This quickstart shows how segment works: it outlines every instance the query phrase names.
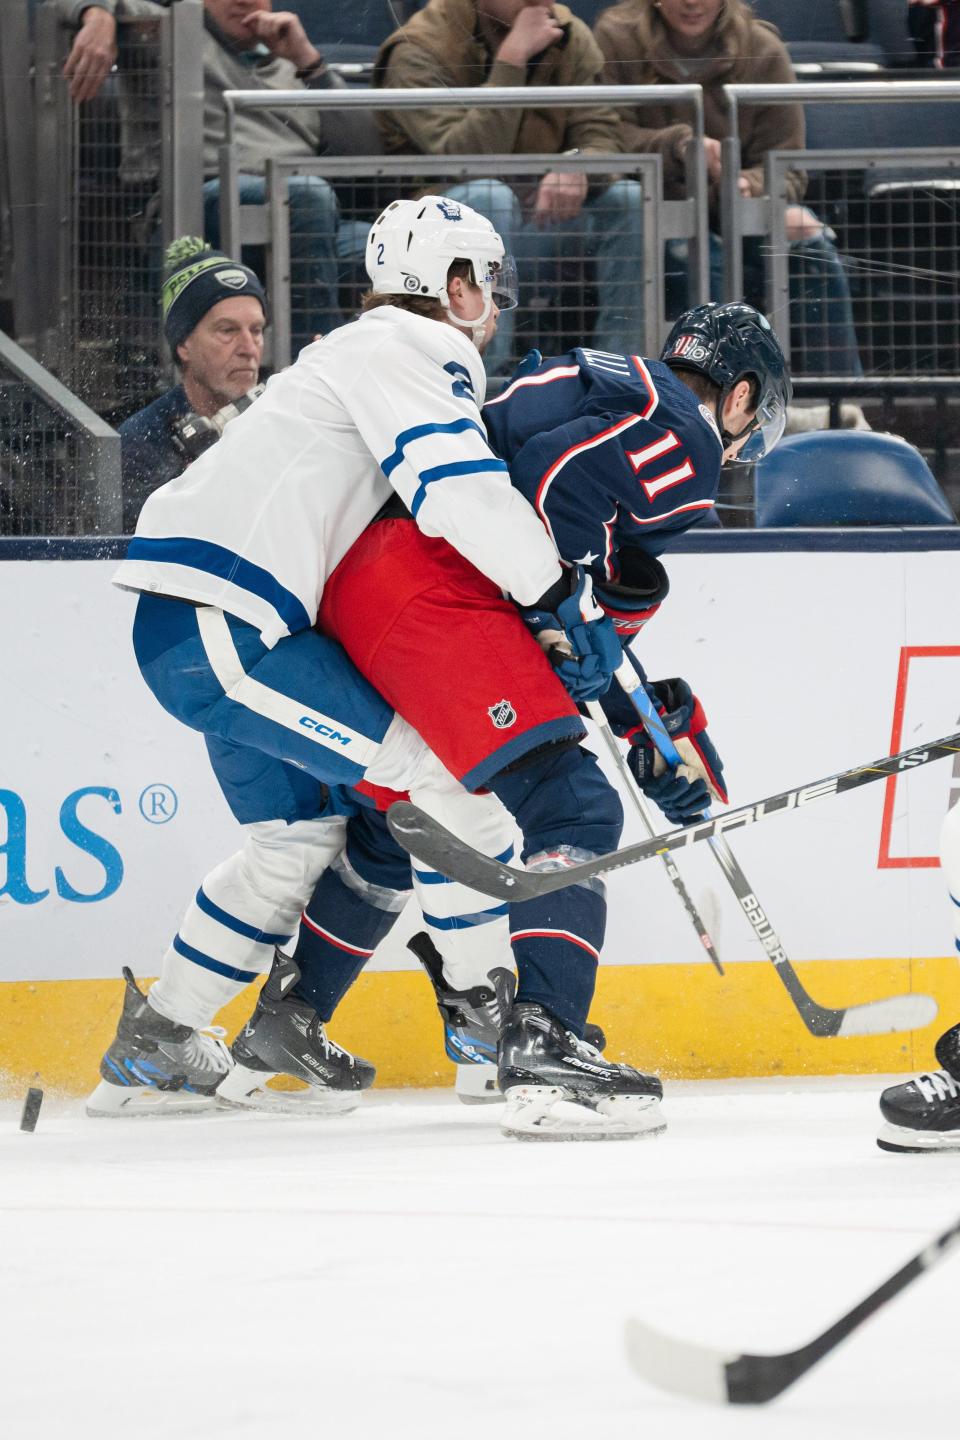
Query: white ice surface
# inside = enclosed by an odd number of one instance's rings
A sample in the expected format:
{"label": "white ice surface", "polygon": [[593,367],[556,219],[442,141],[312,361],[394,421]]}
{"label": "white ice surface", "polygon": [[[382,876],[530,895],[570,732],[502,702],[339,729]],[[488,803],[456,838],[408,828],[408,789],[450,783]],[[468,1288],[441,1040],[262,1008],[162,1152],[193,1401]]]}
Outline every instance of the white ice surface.
{"label": "white ice surface", "polygon": [[522,1144],[499,1136],[495,1107],[463,1108],[449,1091],[373,1093],[355,1116],[324,1121],[227,1114],[141,1122],[88,1121],[77,1105],[46,1102],[35,1134],[19,1133],[15,1107],[0,1106],[0,1431],[7,1440],[220,1440],[288,1440],[443,1440],[496,1436],[508,1440],[696,1440],[956,1436],[960,1433],[960,1353],[957,1342],[958,1257],[918,1281],[775,1403],[755,1410],[712,1410],[653,1390],[627,1367],[622,1340],[624,1318],[634,1314],[679,1336],[734,1350],[792,1349],[823,1329],[955,1218],[960,1208],[960,1155],[896,1156],[876,1149],[878,1079],[681,1084],[668,1087],[669,1133],[654,1140],[598,1144]]}

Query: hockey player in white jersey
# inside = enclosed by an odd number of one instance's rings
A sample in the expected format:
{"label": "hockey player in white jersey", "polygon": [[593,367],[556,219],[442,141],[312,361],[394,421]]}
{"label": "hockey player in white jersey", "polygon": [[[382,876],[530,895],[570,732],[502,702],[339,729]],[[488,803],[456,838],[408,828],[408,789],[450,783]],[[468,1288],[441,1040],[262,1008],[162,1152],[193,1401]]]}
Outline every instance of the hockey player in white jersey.
{"label": "hockey player in white jersey", "polygon": [[[440,284],[421,288],[442,303],[441,323],[393,306],[375,310],[302,353],[293,367],[272,378],[262,398],[194,466],[150,495],[115,583],[140,593],[134,629],[134,646],[143,676],[165,710],[204,735],[215,772],[235,816],[248,827],[244,848],[205,879],[163,964],[161,979],[145,999],[130,982],[118,1037],[105,1055],[91,1113],[130,1111],[138,1097],[168,1107],[206,1103],[230,1063],[221,1044],[198,1033],[224,1002],[268,963],[275,944],[287,939],[322,870],[340,853],[357,805],[343,787],[408,789],[430,758],[421,740],[361,677],[338,646],[313,629],[327,576],[392,493],[403,499],[424,536],[441,537],[519,604],[534,608],[548,591],[567,590],[554,547],[529,504],[510,485],[505,464],[490,451],[479,415],[486,383],[479,354],[495,330],[499,300],[509,302],[509,268],[498,236],[481,216],[440,196],[388,206],[380,232],[443,273]],[[575,603],[566,611],[577,625],[579,668],[595,688],[614,665],[609,621],[583,626]],[[392,889],[373,876],[361,877],[370,894]]]}
{"label": "hockey player in white jersey", "polygon": [[[886,1089],[879,1098],[884,1123],[878,1135],[878,1146],[885,1151],[909,1153],[960,1150],[960,1022],[941,1035],[934,1048],[939,1068]],[[960,801],[948,813],[942,825],[940,846],[941,864],[948,888],[954,922],[955,948],[960,953]]]}

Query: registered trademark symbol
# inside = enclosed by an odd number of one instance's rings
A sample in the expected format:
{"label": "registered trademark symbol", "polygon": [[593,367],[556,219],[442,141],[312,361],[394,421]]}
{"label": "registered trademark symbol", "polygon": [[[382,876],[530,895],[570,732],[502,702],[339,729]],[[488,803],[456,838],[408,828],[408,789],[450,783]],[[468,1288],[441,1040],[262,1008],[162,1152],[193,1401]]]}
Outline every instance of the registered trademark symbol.
{"label": "registered trademark symbol", "polygon": [[153,783],[144,789],[139,798],[139,809],[144,819],[149,823],[157,825],[167,823],[174,818],[178,809],[178,798],[175,791],[169,785],[162,783]]}

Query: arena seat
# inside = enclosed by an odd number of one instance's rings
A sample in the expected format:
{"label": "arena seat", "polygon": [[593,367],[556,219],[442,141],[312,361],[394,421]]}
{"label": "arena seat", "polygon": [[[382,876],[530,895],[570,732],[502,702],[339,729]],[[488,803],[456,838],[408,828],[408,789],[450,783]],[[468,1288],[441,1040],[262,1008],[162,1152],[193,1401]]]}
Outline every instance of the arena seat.
{"label": "arena seat", "polygon": [[801,434],[784,439],[756,468],[756,523],[758,528],[805,526],[900,526],[957,524],[956,518],[939,485],[920,453],[900,437],[863,431],[835,430]]}
{"label": "arena seat", "polygon": [[358,0],[351,0],[348,4],[332,5],[329,0],[296,0],[288,7],[298,14],[310,39],[323,47],[325,52],[334,47],[338,49],[363,47],[374,52],[388,35],[408,17],[414,7],[402,0]]}
{"label": "arena seat", "polygon": [[783,38],[795,64],[815,63],[837,68],[847,64],[872,64],[882,68],[907,67],[916,64],[916,52],[908,27],[906,0],[805,0],[751,0],[751,8],[758,17],[775,25]]}

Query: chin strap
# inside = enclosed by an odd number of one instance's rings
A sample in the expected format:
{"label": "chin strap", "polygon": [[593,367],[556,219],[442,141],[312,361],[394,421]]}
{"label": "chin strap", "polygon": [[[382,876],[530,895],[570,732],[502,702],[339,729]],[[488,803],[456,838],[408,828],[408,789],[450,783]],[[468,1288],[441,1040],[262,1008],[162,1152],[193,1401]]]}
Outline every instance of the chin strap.
{"label": "chin strap", "polygon": [[469,331],[474,344],[478,350],[482,348],[487,332],[487,326],[491,313],[493,301],[492,294],[488,292],[485,296],[484,308],[480,316],[473,320],[466,320],[454,314],[447,300],[441,300],[446,315],[452,324],[459,328]]}

